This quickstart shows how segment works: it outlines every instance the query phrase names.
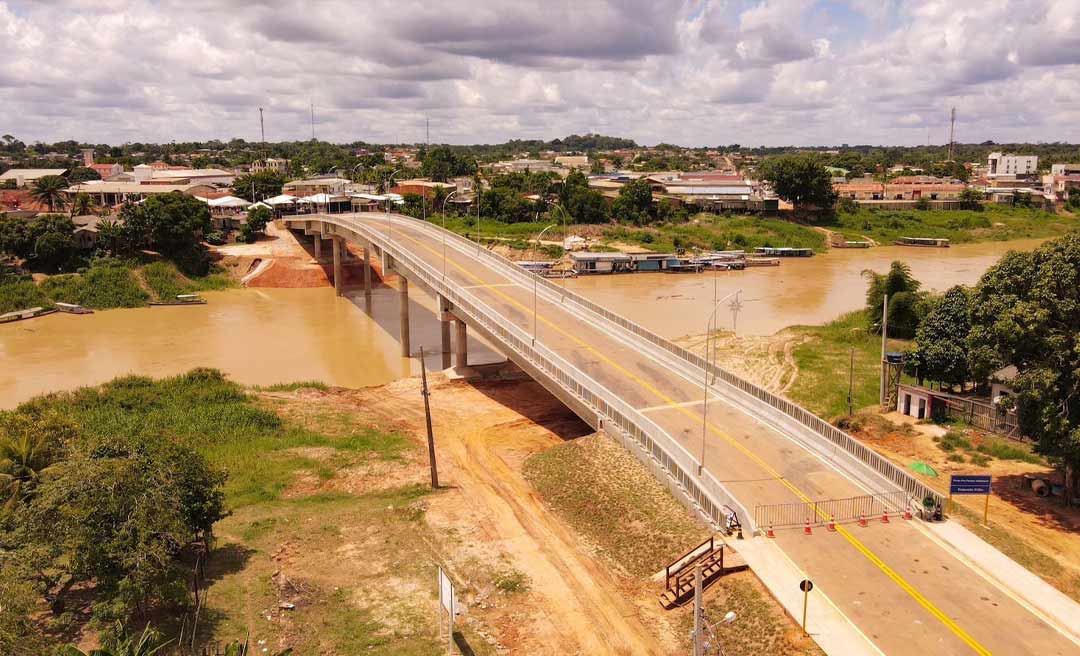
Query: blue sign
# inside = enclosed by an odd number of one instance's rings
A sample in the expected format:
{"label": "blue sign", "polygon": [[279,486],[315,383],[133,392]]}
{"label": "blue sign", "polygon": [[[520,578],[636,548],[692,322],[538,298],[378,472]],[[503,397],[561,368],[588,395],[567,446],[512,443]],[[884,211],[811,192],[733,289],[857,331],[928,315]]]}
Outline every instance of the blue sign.
{"label": "blue sign", "polygon": [[991,475],[952,475],[950,479],[950,494],[959,495],[988,495],[991,491]]}

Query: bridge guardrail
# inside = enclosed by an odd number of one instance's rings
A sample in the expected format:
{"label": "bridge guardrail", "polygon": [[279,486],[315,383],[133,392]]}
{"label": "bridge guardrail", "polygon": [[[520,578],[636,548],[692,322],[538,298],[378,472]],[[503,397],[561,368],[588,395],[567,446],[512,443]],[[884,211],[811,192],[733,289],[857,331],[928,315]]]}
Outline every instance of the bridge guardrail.
{"label": "bridge guardrail", "polygon": [[[921,509],[923,500],[929,497],[942,506],[945,500],[942,495],[848,434],[798,405],[733,374],[680,346],[572,291],[558,285],[550,280],[525,271],[510,260],[485,248],[479,248],[480,254],[512,270],[519,279],[531,281],[536,276],[540,285],[569,299],[580,306],[663,349],[673,355],[705,371],[734,388],[775,409],[837,446],[918,501]],[[475,247],[477,243],[447,230],[432,221],[425,224],[432,226],[458,242]],[[408,221],[424,222],[402,215],[394,215]]]}
{"label": "bridge guardrail", "polygon": [[[343,225],[348,219],[328,215],[320,220],[328,220],[334,227],[349,230],[374,243],[391,254],[396,261],[410,268],[417,277],[452,303],[456,311],[461,311],[516,351],[558,384],[590,407],[602,418],[636,443],[640,449],[660,465],[670,478],[686,496],[715,527],[722,530],[726,524],[725,505],[735,508],[743,527],[752,535],[757,531],[752,514],[706,469],[699,478],[690,473],[698,467],[698,461],[663,429],[606,388],[560,356],[541,344],[533,345],[531,336],[470,293],[455,289],[447,284],[444,277],[425,262],[400,249],[380,233],[363,224]],[[300,221],[309,220],[312,215],[305,215]]]}

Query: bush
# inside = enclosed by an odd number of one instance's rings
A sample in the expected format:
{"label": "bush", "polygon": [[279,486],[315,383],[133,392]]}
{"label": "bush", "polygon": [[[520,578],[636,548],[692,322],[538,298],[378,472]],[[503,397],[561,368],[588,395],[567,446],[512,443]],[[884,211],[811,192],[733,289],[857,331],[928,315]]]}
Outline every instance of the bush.
{"label": "bush", "polygon": [[0,314],[37,307],[51,308],[53,303],[43,291],[32,281],[20,280],[13,280],[9,282],[0,283]]}
{"label": "bush", "polygon": [[73,274],[53,276],[44,281],[41,286],[42,291],[54,301],[79,304],[92,309],[128,308],[144,306],[150,298],[135,280],[129,264],[113,260],[99,260],[83,275]]}

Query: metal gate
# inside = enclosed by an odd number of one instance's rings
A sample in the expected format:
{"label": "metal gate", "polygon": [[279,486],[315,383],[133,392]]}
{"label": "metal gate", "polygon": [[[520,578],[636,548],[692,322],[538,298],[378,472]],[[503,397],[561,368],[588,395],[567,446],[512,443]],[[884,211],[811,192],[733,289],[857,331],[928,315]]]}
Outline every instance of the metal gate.
{"label": "metal gate", "polygon": [[833,499],[794,503],[763,505],[755,506],[755,517],[757,525],[763,530],[768,527],[804,526],[808,521],[811,525],[818,525],[833,521],[838,523],[879,516],[884,512],[899,513],[909,509],[909,497],[905,491],[895,491],[838,499]]}

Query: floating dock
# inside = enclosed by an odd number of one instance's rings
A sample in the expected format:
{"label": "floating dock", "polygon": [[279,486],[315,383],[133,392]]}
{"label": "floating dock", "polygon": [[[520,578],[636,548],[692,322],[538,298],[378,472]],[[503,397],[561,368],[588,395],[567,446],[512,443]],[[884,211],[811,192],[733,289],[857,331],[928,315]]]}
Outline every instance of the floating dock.
{"label": "floating dock", "polygon": [[754,250],[757,255],[771,257],[811,257],[813,254],[813,249],[809,248],[775,247],[758,247]]}
{"label": "floating dock", "polygon": [[950,240],[943,238],[907,237],[901,237],[895,241],[896,245],[917,247],[950,248]]}

